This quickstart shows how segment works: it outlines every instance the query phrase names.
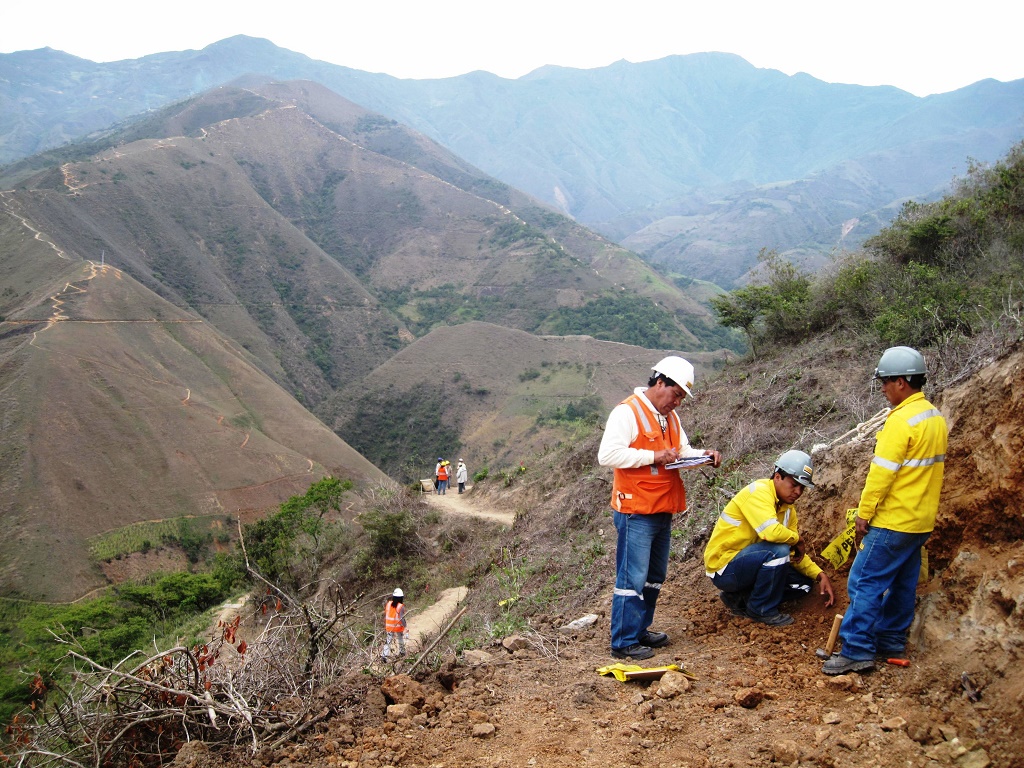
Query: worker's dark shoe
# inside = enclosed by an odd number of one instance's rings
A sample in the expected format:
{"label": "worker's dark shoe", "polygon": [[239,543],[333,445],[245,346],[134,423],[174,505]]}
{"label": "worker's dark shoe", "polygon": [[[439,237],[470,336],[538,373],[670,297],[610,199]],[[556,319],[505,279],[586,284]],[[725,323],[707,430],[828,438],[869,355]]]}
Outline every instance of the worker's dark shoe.
{"label": "worker's dark shoe", "polygon": [[735,592],[727,592],[721,591],[719,594],[720,599],[734,616],[746,616],[746,600],[743,593]]}
{"label": "worker's dark shoe", "polygon": [[639,638],[639,643],[650,648],[659,648],[669,644],[669,638],[667,634],[663,632],[656,632],[644,631]]}
{"label": "worker's dark shoe", "polygon": [[755,621],[771,626],[785,626],[793,623],[794,619],[791,615],[779,612],[765,615],[759,615],[747,612],[747,617]]}
{"label": "worker's dark shoe", "polygon": [[611,655],[615,658],[621,659],[640,660],[647,659],[653,657],[656,653],[649,647],[638,643],[623,649],[611,648]]}
{"label": "worker's dark shoe", "polygon": [[848,658],[835,652],[823,665],[822,670],[824,674],[832,676],[854,672],[868,672],[875,669],[875,660],[856,660]]}

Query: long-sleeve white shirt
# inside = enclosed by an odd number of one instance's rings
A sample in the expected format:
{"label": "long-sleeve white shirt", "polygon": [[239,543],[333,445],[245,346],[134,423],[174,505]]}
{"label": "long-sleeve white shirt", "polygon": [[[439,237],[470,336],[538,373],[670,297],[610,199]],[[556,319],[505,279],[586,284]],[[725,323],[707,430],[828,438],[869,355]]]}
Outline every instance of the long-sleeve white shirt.
{"label": "long-sleeve white shirt", "polygon": [[[635,449],[629,447],[639,435],[639,427],[632,407],[621,402],[613,409],[608,418],[598,453],[599,465],[623,469],[635,468],[654,464],[654,451],[645,449]],[[680,438],[679,457],[689,457],[705,455],[705,450],[692,448],[684,431],[680,428]],[[657,410],[644,395],[646,388],[641,387],[634,390],[634,394],[638,395],[653,412],[657,414]]]}

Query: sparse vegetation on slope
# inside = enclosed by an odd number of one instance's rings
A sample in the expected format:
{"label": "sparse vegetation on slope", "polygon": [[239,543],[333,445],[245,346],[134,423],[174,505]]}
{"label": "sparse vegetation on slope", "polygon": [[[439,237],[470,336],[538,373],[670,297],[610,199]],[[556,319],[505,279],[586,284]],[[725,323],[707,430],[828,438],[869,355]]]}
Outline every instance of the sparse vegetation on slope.
{"label": "sparse vegetation on slope", "polygon": [[776,343],[795,344],[825,331],[858,335],[868,344],[951,347],[1014,319],[1019,320],[1024,288],[1024,236],[1021,221],[1024,197],[1024,144],[1018,144],[1004,159],[990,167],[974,166],[952,195],[930,204],[907,203],[893,224],[867,242],[865,252],[853,254],[815,275],[804,273],[773,252],[762,252],[762,280],[711,301],[723,325],[744,329],[754,350]]}

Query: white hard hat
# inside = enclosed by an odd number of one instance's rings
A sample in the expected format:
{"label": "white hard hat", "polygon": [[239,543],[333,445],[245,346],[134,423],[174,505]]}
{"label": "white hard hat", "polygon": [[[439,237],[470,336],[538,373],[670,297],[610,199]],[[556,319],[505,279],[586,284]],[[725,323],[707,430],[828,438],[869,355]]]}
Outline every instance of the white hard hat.
{"label": "white hard hat", "polygon": [[657,374],[661,374],[671,379],[688,394],[692,396],[691,389],[693,385],[694,373],[693,365],[683,358],[676,356],[667,356],[660,361],[651,369]]}
{"label": "white hard hat", "polygon": [[404,594],[402,589],[398,588],[396,588],[393,593],[392,597],[404,597]]}

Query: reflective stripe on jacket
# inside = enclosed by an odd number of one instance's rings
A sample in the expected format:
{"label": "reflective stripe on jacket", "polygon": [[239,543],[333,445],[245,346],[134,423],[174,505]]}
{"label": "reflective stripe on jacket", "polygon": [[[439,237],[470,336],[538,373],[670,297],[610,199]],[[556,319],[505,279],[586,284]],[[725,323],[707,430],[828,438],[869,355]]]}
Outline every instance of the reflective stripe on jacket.
{"label": "reflective stripe on jacket", "polygon": [[[639,467],[613,470],[612,508],[625,514],[675,513],[685,511],[687,507],[684,486],[678,469],[666,470],[663,465],[652,464]],[[657,414],[645,405],[642,399],[634,394],[622,401],[631,408],[638,424],[638,434],[629,447],[636,449],[658,451],[669,448],[680,449],[682,431],[678,415],[673,411],[667,416],[667,429],[663,431]]]}
{"label": "reflective stripe on jacket", "polygon": [[924,533],[933,531],[944,474],[944,463],[948,437],[947,425],[941,413],[917,391],[891,410],[876,440],[876,447],[858,507],[858,516],[869,521],[874,526],[907,533]]}
{"label": "reflective stripe on jacket", "polygon": [[[720,573],[742,549],[760,540],[774,543],[795,544],[799,538],[798,519],[795,505],[782,504],[778,498],[773,480],[769,478],[754,481],[736,494],[719,516],[704,552],[705,567],[709,576]],[[796,570],[812,579],[816,579],[821,570],[806,553],[804,558],[793,565]]]}
{"label": "reflective stripe on jacket", "polygon": [[386,604],[385,611],[385,630],[388,632],[404,632],[405,628],[405,624],[404,613],[405,613],[404,604],[400,603],[395,603],[389,599]]}

